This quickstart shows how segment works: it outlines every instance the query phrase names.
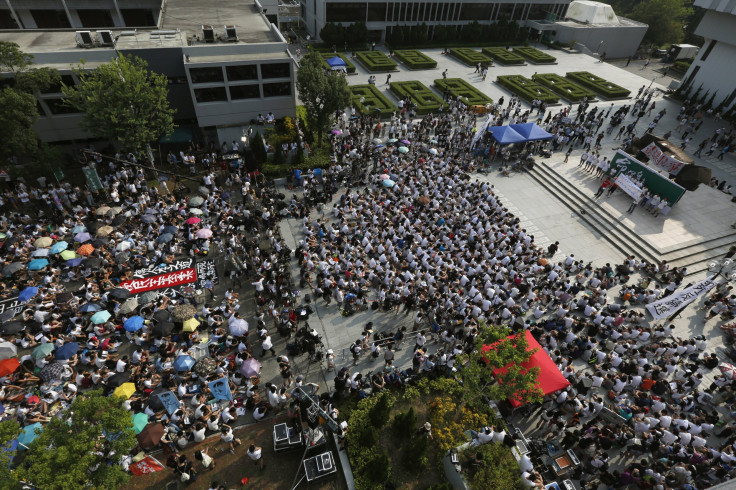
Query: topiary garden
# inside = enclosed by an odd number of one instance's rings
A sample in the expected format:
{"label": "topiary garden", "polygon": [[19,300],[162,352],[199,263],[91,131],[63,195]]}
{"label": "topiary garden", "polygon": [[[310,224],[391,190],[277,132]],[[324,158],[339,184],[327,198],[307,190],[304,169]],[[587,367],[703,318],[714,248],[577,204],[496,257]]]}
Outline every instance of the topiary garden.
{"label": "topiary garden", "polygon": [[552,64],[556,63],[556,58],[533,47],[529,46],[513,46],[513,52],[519,55],[536,64]]}
{"label": "topiary garden", "polygon": [[587,97],[588,101],[594,100],[597,94],[591,90],[581,86],[558,74],[549,73],[547,74],[538,74],[533,76],[532,80],[550,89],[562,97],[571,102],[577,102],[582,101]]}
{"label": "topiary garden", "polygon": [[362,85],[353,85],[349,87],[352,94],[351,101],[356,110],[362,114],[370,113],[373,114],[377,112],[384,117],[389,117],[394,111],[398,111],[397,106],[390,101],[375,85],[367,84]]}
{"label": "topiary garden", "polygon": [[381,72],[392,71],[396,69],[397,63],[380,51],[361,51],[356,53],[356,56],[359,62],[370,72]]}
{"label": "topiary garden", "polygon": [[397,59],[398,59],[410,69],[427,69],[436,68],[437,62],[433,59],[418,50],[399,50],[394,53]]}
{"label": "topiary garden", "polygon": [[422,115],[430,113],[437,113],[443,105],[443,101],[434,92],[419,81],[400,81],[400,82],[390,82],[390,89],[397,97],[402,99],[409,96],[411,101],[416,105],[417,114]]}
{"label": "topiary garden", "polygon": [[450,78],[446,79],[435,79],[434,84],[442,94],[446,93],[456,100],[459,95],[462,98],[463,102],[470,106],[477,105],[484,105],[492,103],[492,99],[477,89],[461,78]]}
{"label": "topiary garden", "polygon": [[622,87],[612,83],[602,78],[585,71],[581,71],[579,72],[568,72],[565,77],[572,81],[591,89],[601,96],[607,99],[615,99],[628,98],[630,91]]}
{"label": "topiary garden", "polygon": [[498,76],[496,82],[498,83],[523,99],[530,102],[536,99],[540,100],[544,103],[550,104],[554,104],[559,101],[559,97],[554,93],[544,86],[536,82],[519,75],[505,75]]}
{"label": "topiary garden", "polygon": [[479,63],[488,66],[492,65],[492,59],[485,55],[471,48],[460,47],[462,48],[451,48],[450,53],[451,55],[468,66],[475,66]]}
{"label": "topiary garden", "polygon": [[356,69],[355,65],[351,62],[348,56],[335,53],[319,53],[323,58],[323,62],[322,64],[325,69],[331,70],[330,66],[327,62],[327,60],[336,56],[342,59],[346,64],[346,70],[348,74],[355,73]]}
{"label": "topiary garden", "polygon": [[504,65],[521,65],[525,64],[526,59],[518,54],[499,46],[500,47],[486,47],[481,49],[482,53],[490,57],[495,61]]}

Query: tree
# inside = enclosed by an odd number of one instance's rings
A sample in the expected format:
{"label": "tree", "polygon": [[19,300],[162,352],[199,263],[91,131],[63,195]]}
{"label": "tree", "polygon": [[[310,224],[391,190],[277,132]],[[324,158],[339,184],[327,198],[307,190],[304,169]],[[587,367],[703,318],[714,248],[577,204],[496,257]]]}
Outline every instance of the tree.
{"label": "tree", "polygon": [[102,391],[98,390],[77,397],[61,418],[52,418],[25,452],[24,462],[15,470],[15,479],[31,482],[35,488],[76,489],[87,487],[114,489],[124,484],[130,478],[119,464],[107,464],[108,455],[115,454],[111,460],[115,463],[135,446],[136,442],[131,419],[131,414],[122,407],[118,398],[103,396]]}
{"label": "tree", "polygon": [[172,133],[175,127],[173,120],[174,110],[169,106],[168,96],[167,79],[164,75],[155,73],[148,70],[146,61],[136,57],[121,55],[120,57],[91,71],[86,70],[83,65],[74,70],[81,83],[75,86],[62,85],[62,90],[67,104],[84,113],[83,126],[98,137],[112,140],[120,146],[134,153],[139,153],[144,149],[148,149],[151,142]]}
{"label": "tree", "polygon": [[[541,401],[544,396],[537,382],[540,371],[538,367],[528,370],[522,367],[522,363],[528,361],[534,352],[528,350],[528,343],[523,332],[510,338],[511,330],[504,326],[489,326],[480,324],[474,352],[466,357],[459,374],[465,388],[466,396],[475,403],[483,403],[483,399],[500,400],[513,398],[523,404]],[[508,366],[506,373],[494,376],[493,371]],[[493,345],[493,348],[484,352],[482,350],[484,345]]]}
{"label": "tree", "polygon": [[321,146],[324,132],[329,128],[332,114],[338,110],[344,109],[350,104],[350,91],[345,77],[337,72],[331,72],[325,73],[322,63],[322,58],[318,53],[312,52],[302,59],[301,66],[297,73],[296,85],[299,93],[299,97],[305,107],[308,126],[312,131],[316,131],[318,136],[317,146]]}
{"label": "tree", "polygon": [[0,41],[0,71],[11,73],[13,77],[0,92],[0,117],[3,127],[4,144],[0,146],[0,157],[4,161],[12,157],[22,158],[35,156],[38,149],[38,135],[32,128],[39,116],[34,92],[42,91],[59,82],[60,78],[58,71],[48,68],[33,68],[33,56],[22,51],[16,43]]}
{"label": "tree", "polygon": [[250,147],[254,158],[257,164],[261,164],[265,163],[267,158],[267,154],[266,149],[261,136],[259,132],[257,131],[250,141]]}
{"label": "tree", "polygon": [[8,482],[7,485],[0,483],[0,488],[12,488],[10,482],[13,482],[14,478],[13,474],[10,468],[11,463],[11,459],[14,453],[10,448],[11,441],[17,438],[20,433],[20,425],[13,419],[0,422],[0,482]]}
{"label": "tree", "polygon": [[686,0],[644,0],[632,8],[630,15],[632,19],[648,24],[648,29],[644,39],[658,46],[670,43],[680,43],[685,37],[684,21],[693,14],[692,8],[686,5]]}

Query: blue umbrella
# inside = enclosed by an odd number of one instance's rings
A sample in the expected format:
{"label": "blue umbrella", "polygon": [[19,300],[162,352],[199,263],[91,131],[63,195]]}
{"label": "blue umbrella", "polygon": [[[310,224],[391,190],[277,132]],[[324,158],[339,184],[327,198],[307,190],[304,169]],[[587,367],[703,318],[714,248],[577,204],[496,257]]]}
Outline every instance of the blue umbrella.
{"label": "blue umbrella", "polygon": [[192,357],[188,355],[182,355],[177,357],[174,363],[174,367],[176,371],[187,371],[191,369],[195,365],[196,361]]}
{"label": "blue umbrella", "polygon": [[73,227],[71,231],[72,235],[75,235],[79,233],[86,232],[87,230],[87,228],[85,226],[81,225],[76,225],[78,226]]}
{"label": "blue umbrella", "polygon": [[38,293],[38,287],[28,286],[30,287],[27,287],[19,293],[18,298],[19,302],[25,302],[32,298],[33,297]]}
{"label": "blue umbrella", "polygon": [[43,258],[44,259],[36,259],[30,262],[28,266],[28,269],[32,271],[36,270],[40,270],[48,266],[49,262],[47,259]]}
{"label": "blue umbrella", "polygon": [[175,234],[178,232],[178,228],[176,226],[170,225],[165,227],[164,226],[163,233],[166,234]]}
{"label": "blue umbrella", "polygon": [[84,257],[77,257],[77,258],[66,260],[66,265],[70,267],[75,267],[81,264],[81,263],[84,259]]}
{"label": "blue umbrella", "polygon": [[382,181],[382,185],[385,187],[392,187],[396,184],[395,183],[393,180],[389,179],[385,179]]}
{"label": "blue umbrella", "polygon": [[80,308],[80,312],[81,311],[85,313],[90,312],[97,312],[101,310],[100,306],[94,303],[87,303]]}
{"label": "blue umbrella", "polygon": [[164,233],[157,238],[157,242],[160,243],[166,243],[172,240],[173,239],[173,235],[169,233]]}
{"label": "blue umbrella", "polygon": [[80,347],[78,343],[74,342],[70,342],[64,344],[60,347],[56,349],[55,354],[55,358],[58,360],[66,360],[70,359],[79,351]]}
{"label": "blue umbrella", "polygon": [[38,435],[35,430],[38,430],[39,434],[42,429],[42,425],[38,422],[24,427],[17,439],[19,445],[25,448],[34,440],[36,439]]}
{"label": "blue umbrella", "polygon": [[143,326],[144,321],[143,317],[139,316],[134,316],[129,318],[125,321],[123,326],[126,331],[133,332],[140,330]]}
{"label": "blue umbrella", "polygon": [[68,242],[64,241],[60,241],[56,243],[50,248],[50,253],[55,254],[56,254],[60,253],[68,248]]}
{"label": "blue umbrella", "polygon": [[147,223],[152,223],[156,221],[156,216],[152,214],[145,214],[141,219],[142,222]]}
{"label": "blue umbrella", "polygon": [[75,235],[74,239],[78,242],[83,243],[91,239],[91,238],[90,234],[86,232],[82,232]]}
{"label": "blue umbrella", "polygon": [[111,316],[111,314],[106,310],[101,310],[103,311],[99,311],[92,316],[91,319],[94,324],[98,324],[105,323]]}

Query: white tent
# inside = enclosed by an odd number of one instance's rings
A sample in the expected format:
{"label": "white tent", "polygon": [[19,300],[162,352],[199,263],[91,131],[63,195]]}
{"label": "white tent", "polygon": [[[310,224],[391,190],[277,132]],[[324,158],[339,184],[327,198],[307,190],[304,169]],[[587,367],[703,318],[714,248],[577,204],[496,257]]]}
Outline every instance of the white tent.
{"label": "white tent", "polygon": [[567,13],[566,18],[575,21],[588,24],[603,25],[619,25],[619,21],[611,6],[604,3],[585,0],[575,0],[570,3]]}

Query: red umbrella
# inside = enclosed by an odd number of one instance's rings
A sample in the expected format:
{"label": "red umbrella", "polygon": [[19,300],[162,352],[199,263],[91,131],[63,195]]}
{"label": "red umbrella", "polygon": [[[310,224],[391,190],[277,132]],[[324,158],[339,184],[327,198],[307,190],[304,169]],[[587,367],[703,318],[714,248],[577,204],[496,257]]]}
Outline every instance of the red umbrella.
{"label": "red umbrella", "polygon": [[726,378],[732,379],[736,379],[736,366],[733,365],[729,363],[722,363],[719,367],[719,368]]}
{"label": "red umbrella", "polygon": [[192,217],[188,219],[187,219],[185,223],[188,224],[196,224],[202,221],[201,220],[201,219],[197,217]]}
{"label": "red umbrella", "polygon": [[0,361],[0,377],[4,377],[9,375],[16,371],[20,366],[20,364],[17,358],[11,358]]}

